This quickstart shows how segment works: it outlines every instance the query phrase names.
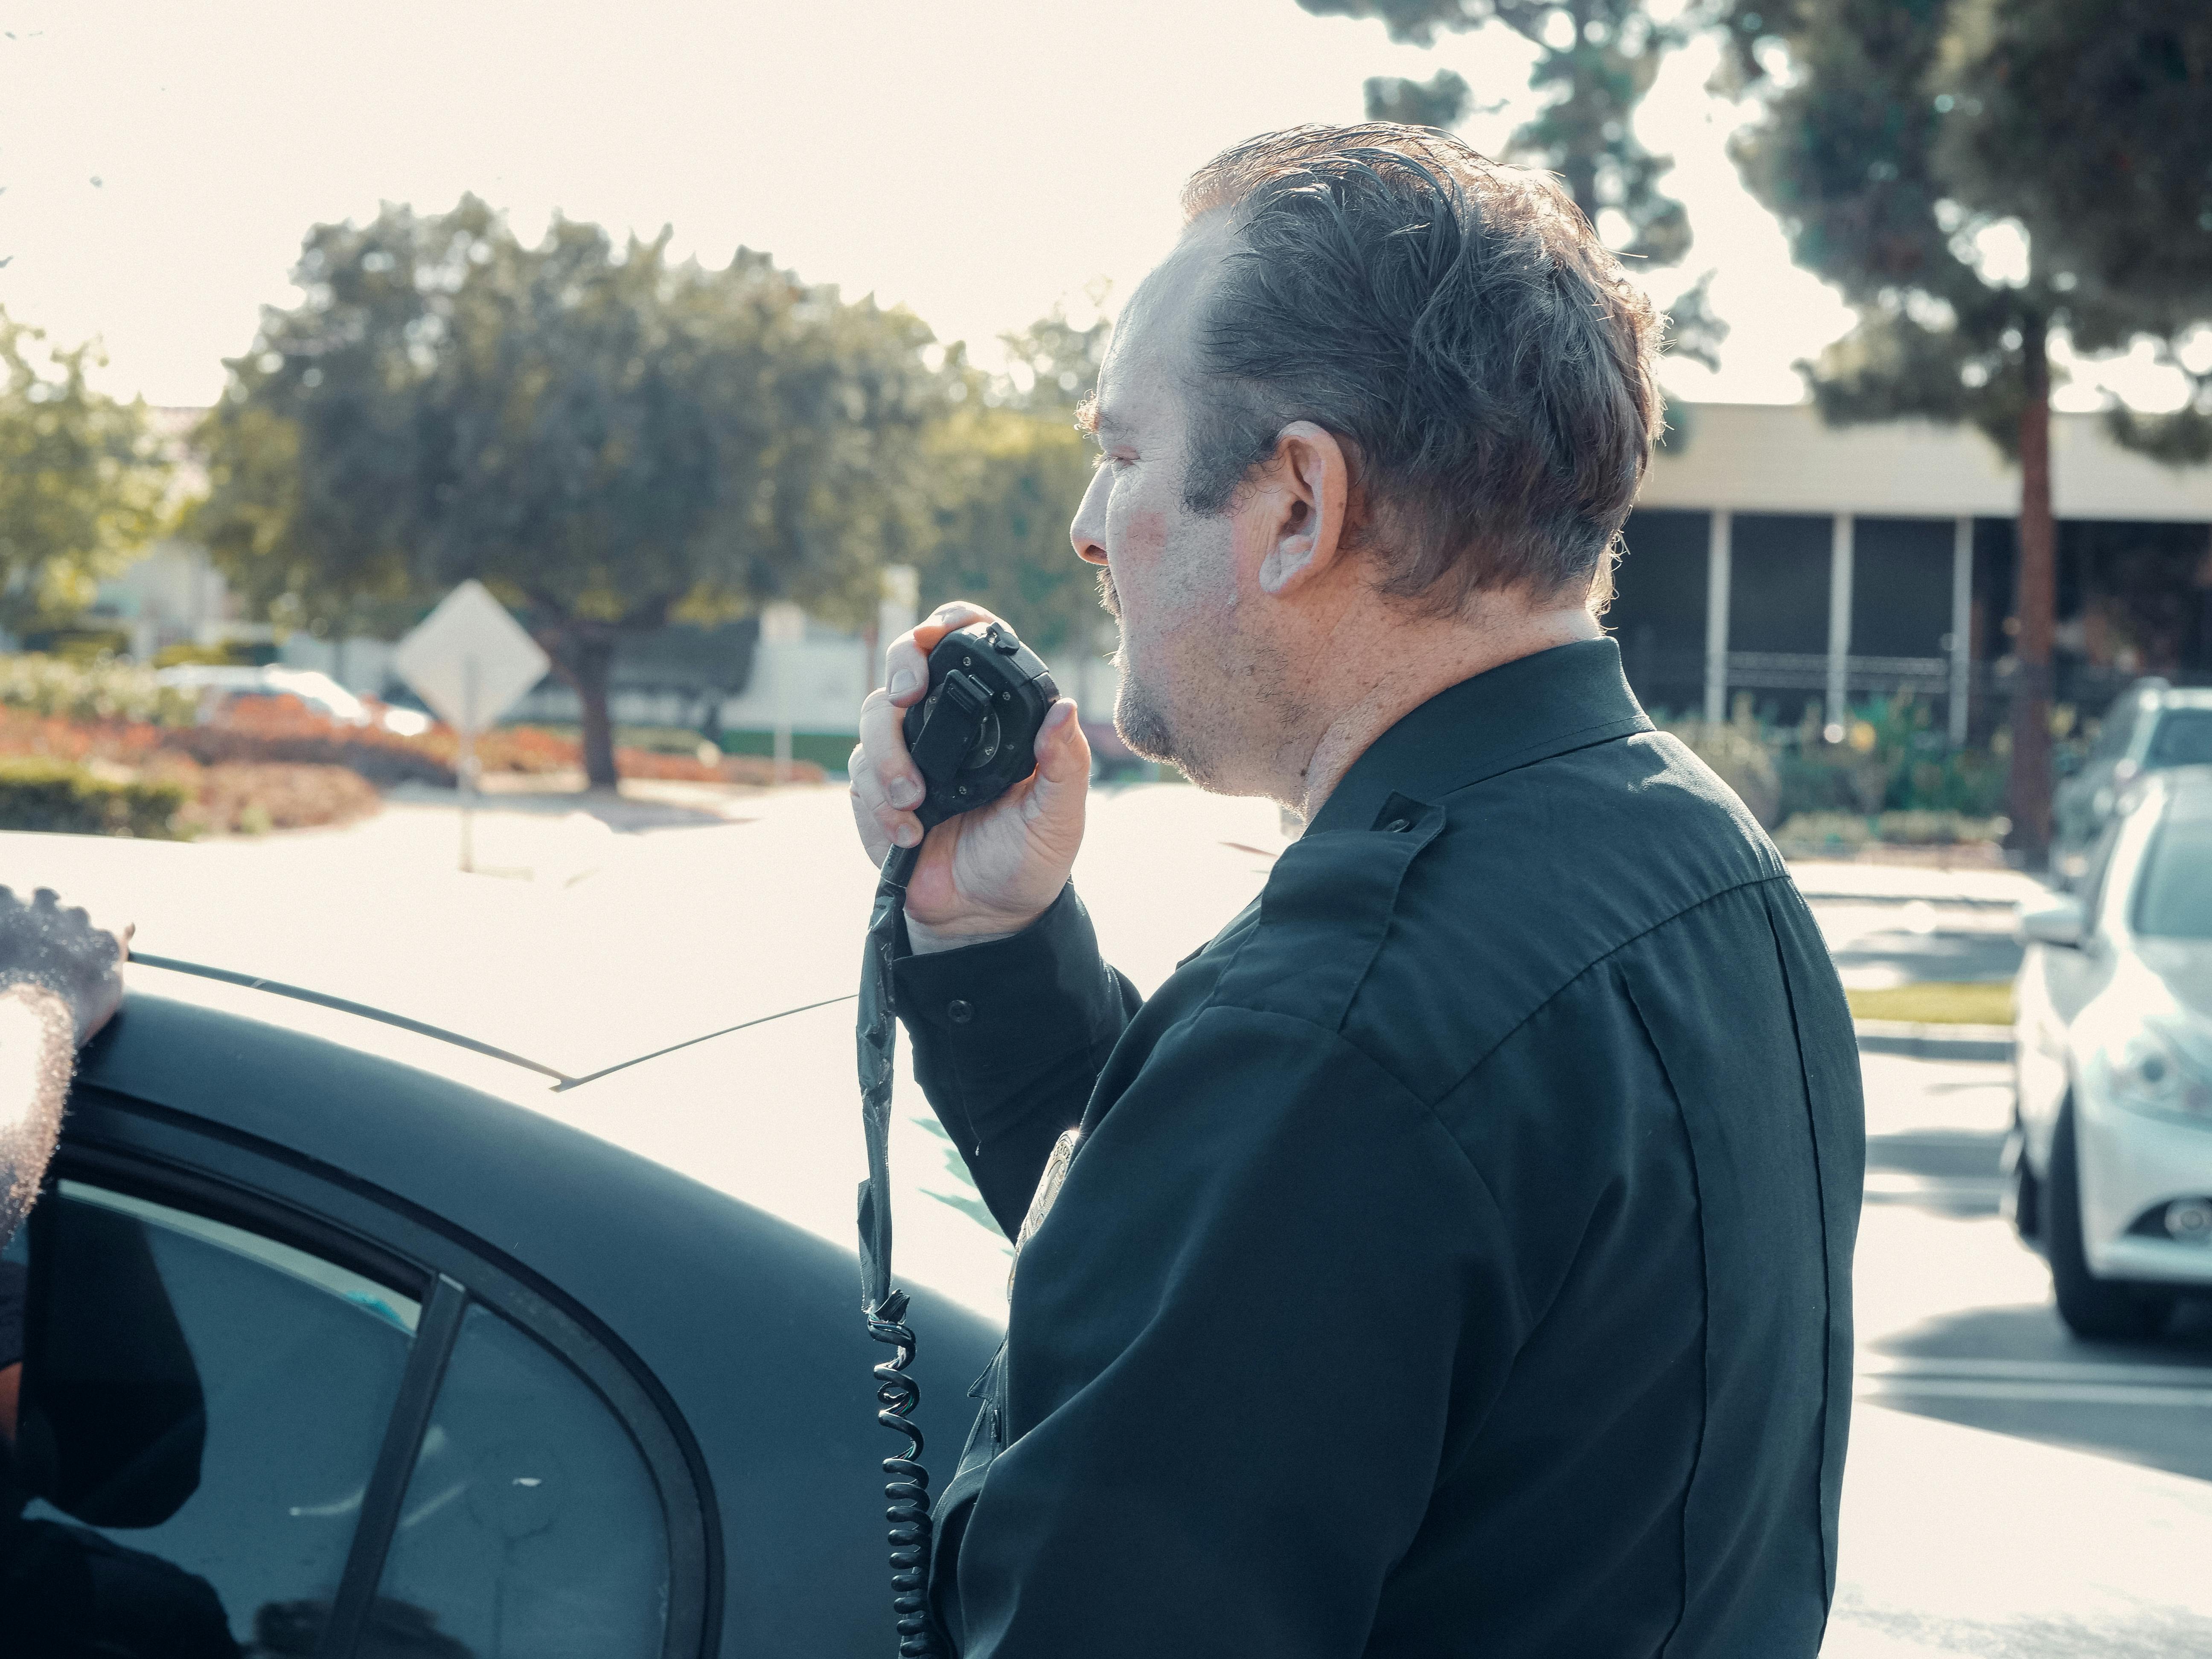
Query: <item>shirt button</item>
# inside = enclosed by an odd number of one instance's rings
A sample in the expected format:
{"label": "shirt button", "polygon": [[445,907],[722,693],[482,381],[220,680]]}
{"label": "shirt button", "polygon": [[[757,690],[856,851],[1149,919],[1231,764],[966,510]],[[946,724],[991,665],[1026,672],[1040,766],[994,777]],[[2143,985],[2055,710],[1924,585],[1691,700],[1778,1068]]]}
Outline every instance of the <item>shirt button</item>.
{"label": "shirt button", "polygon": [[974,1016],[974,1009],[968,1000],[957,999],[948,1003],[947,1014],[951,1022],[957,1024],[965,1024],[970,1022]]}
{"label": "shirt button", "polygon": [[1396,833],[1404,832],[1411,828],[1411,820],[1401,817],[1384,826],[1386,833]]}

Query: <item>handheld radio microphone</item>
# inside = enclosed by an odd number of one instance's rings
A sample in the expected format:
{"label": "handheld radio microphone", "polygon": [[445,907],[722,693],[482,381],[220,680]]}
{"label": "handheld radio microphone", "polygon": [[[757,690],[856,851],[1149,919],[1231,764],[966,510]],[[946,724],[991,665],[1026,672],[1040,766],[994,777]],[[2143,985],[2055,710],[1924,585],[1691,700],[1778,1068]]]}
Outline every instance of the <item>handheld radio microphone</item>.
{"label": "handheld radio microphone", "polygon": [[[928,1611],[927,1588],[933,1530],[923,1437],[912,1418],[921,1395],[909,1370],[916,1348],[915,1334],[903,1321],[908,1297],[891,1282],[892,1212],[888,1175],[888,1139],[896,1030],[890,957],[907,887],[921,853],[894,845],[884,860],[868,930],[859,1004],[858,1056],[868,1174],[860,1188],[859,1214],[863,1306],[871,1337],[894,1348],[893,1357],[874,1367],[879,1423],[908,1437],[906,1453],[884,1459],[895,1609],[902,1659],[939,1659],[943,1651]],[[904,715],[904,738],[926,791],[916,813],[926,831],[949,818],[988,804],[1033,773],[1035,738],[1059,694],[1046,665],[1003,623],[993,622],[947,633],[929,655],[929,692]]]}

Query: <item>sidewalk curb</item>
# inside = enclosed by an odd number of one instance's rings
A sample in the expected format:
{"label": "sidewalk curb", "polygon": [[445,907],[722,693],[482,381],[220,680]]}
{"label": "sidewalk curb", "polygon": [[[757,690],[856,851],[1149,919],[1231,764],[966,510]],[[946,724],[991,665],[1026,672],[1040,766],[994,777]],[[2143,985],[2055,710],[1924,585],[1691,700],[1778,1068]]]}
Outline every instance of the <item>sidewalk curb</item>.
{"label": "sidewalk curb", "polygon": [[1988,1061],[2009,1061],[2014,1050],[2012,1029],[2003,1025],[1947,1024],[1865,1019],[1854,1021],[1860,1051],[1920,1058]]}

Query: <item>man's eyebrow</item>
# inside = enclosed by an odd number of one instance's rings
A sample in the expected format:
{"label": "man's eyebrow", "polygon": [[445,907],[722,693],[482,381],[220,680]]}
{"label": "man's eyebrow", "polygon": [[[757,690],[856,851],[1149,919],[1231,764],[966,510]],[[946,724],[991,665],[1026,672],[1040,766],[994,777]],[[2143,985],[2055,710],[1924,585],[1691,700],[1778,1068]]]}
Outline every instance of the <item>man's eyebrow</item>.
{"label": "man's eyebrow", "polygon": [[1095,441],[1103,441],[1124,429],[1116,412],[1102,407],[1097,394],[1094,391],[1078,407],[1074,416],[1077,428]]}

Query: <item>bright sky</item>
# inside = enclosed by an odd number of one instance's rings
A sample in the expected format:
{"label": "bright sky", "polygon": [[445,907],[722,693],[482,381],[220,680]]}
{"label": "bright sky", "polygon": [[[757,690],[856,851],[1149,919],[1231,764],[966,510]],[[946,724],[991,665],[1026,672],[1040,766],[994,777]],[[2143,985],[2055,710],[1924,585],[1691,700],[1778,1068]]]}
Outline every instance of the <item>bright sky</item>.
{"label": "bright sky", "polygon": [[[472,189],[534,236],[551,210],[647,234],[672,224],[678,251],[719,265],[738,244],[764,248],[805,277],[907,307],[991,362],[996,337],[1064,302],[1080,315],[1101,277],[1123,296],[1173,238],[1182,179],[1232,140],[1298,121],[1358,119],[1364,76],[1456,69],[1504,112],[1470,122],[1468,137],[1492,149],[1528,111],[1527,49],[1501,29],[1444,39],[1432,52],[1390,45],[1378,23],[1310,17],[1291,0],[851,0],[823,6],[748,0],[629,0],[599,6],[399,0],[349,7],[319,0],[13,0],[0,51],[0,306],[65,343],[100,335],[112,360],[102,384],[157,404],[206,404],[222,387],[222,360],[249,347],[261,304],[292,301],[287,273],[311,222],[372,217],[385,199],[440,211]],[[1741,114],[1704,91],[1713,52],[1698,46],[1673,59],[1638,118],[1646,143],[1678,159],[1669,187],[1688,204],[1698,242],[1682,270],[1652,273],[1656,298],[1715,267],[1714,307],[1733,326],[1720,374],[1673,365],[1669,384],[1691,398],[1794,402],[1801,389],[1790,365],[1848,328],[1850,313],[1827,289],[1790,264],[1777,225],[1742,190],[1723,146]]]}

